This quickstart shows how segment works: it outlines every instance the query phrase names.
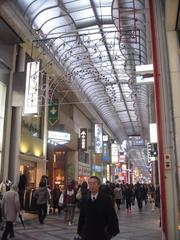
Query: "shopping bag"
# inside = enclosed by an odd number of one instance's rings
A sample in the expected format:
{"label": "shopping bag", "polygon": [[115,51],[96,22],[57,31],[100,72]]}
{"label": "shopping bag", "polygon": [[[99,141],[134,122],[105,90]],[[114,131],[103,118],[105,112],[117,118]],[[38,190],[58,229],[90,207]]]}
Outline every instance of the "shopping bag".
{"label": "shopping bag", "polygon": [[58,205],[60,207],[62,207],[64,204],[64,194],[62,192],[59,198]]}

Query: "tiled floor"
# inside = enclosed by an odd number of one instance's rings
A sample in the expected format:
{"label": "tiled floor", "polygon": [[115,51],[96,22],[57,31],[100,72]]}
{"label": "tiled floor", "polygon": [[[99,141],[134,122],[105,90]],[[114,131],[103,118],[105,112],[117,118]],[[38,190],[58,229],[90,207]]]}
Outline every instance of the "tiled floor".
{"label": "tiled floor", "polygon": [[[154,209],[156,210],[152,212],[149,206],[144,208],[140,213],[136,206],[132,209],[132,214],[127,214],[126,210],[123,205],[121,209],[118,213],[119,222],[120,228],[120,234],[116,236],[113,240],[161,240],[161,229],[159,226],[159,213],[158,209]],[[25,214],[25,230],[22,226],[18,221],[15,225],[15,232],[16,238],[14,239],[21,240],[72,240],[76,232],[78,215],[78,211],[76,211],[75,223],[71,226],[68,226],[64,221],[64,216],[63,212],[60,216],[56,215],[50,215],[45,219],[45,224],[41,225],[38,222],[37,215]],[[2,231],[0,231],[0,236],[2,235]]]}

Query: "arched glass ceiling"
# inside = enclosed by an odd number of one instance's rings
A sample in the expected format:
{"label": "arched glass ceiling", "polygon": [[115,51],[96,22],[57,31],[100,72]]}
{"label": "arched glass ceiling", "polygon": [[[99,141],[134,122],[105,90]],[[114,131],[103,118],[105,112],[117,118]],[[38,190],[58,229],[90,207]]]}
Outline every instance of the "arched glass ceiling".
{"label": "arched glass ceiling", "polygon": [[27,21],[34,30],[39,39],[38,43],[49,54],[62,66],[66,75],[71,88],[80,95],[85,95],[114,134],[119,141],[125,139],[130,135],[138,135],[145,136],[148,125],[148,106],[149,86],[137,86],[135,80],[135,65],[147,64],[146,47],[146,15],[144,1],[140,0],[133,0],[129,1],[121,0],[65,0],[14,0]]}

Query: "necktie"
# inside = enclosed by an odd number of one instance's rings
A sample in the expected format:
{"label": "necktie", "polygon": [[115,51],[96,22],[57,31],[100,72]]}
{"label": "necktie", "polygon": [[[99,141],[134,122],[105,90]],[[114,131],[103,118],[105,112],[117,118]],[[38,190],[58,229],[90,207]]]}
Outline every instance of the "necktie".
{"label": "necktie", "polygon": [[94,197],[92,199],[94,202],[96,198]]}

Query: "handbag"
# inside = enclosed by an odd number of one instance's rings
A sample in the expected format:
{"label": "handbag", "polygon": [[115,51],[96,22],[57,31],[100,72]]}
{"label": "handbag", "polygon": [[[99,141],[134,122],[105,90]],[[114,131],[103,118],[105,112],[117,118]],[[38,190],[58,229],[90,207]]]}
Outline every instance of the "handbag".
{"label": "handbag", "polygon": [[82,239],[79,235],[75,235],[77,236],[74,236],[74,240],[82,240]]}

